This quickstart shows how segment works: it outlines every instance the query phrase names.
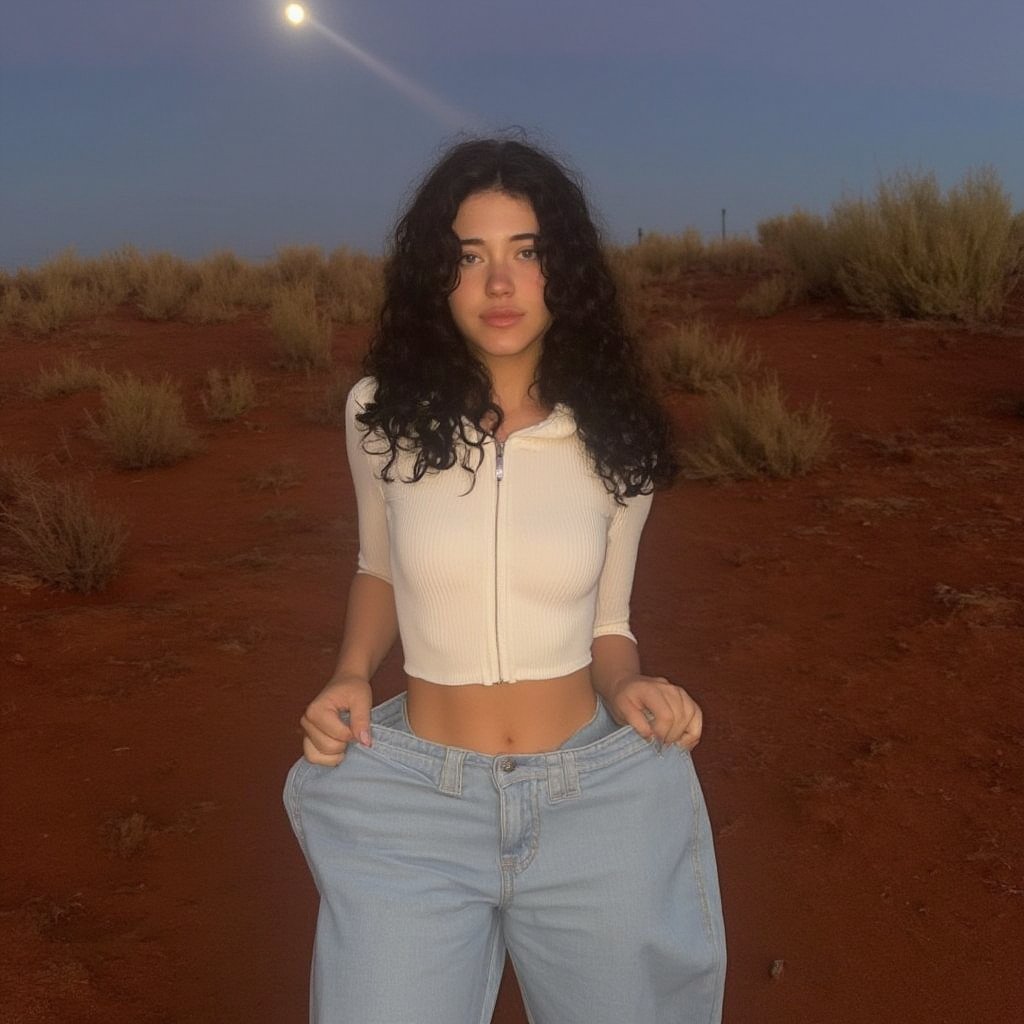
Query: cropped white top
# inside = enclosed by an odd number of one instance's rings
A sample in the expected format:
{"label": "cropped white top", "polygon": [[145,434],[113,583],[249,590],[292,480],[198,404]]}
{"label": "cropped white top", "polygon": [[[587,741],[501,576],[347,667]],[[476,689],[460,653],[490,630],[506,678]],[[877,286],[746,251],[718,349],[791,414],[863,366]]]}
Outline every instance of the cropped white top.
{"label": "cropped white top", "polygon": [[[651,495],[636,496],[619,506],[594,471],[570,410],[560,404],[544,421],[512,433],[503,443],[487,436],[475,481],[458,465],[407,483],[414,455],[402,452],[392,469],[392,482],[380,479],[386,443],[372,437],[361,447],[367,431],[354,418],[375,395],[375,380],[365,376],[349,392],[346,409],[346,442],[357,502],[359,535],[358,572],[374,575],[392,584],[407,674],[440,684],[491,684],[562,676],[589,664],[592,637],[615,633],[634,639],[629,622],[629,603],[639,539],[651,506]],[[475,428],[466,428],[475,441],[482,436]]]}

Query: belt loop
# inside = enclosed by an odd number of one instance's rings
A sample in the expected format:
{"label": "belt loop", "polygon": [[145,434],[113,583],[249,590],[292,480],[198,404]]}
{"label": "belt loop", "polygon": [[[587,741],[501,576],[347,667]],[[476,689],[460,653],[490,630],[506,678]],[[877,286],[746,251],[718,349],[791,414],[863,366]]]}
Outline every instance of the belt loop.
{"label": "belt loop", "polygon": [[438,787],[440,792],[452,796],[461,796],[463,787],[463,767],[467,751],[447,746],[445,753]]}
{"label": "belt loop", "polygon": [[575,754],[571,749],[559,752],[547,761],[548,791],[549,800],[556,802],[569,797],[574,797],[580,794],[579,778],[576,761]]}

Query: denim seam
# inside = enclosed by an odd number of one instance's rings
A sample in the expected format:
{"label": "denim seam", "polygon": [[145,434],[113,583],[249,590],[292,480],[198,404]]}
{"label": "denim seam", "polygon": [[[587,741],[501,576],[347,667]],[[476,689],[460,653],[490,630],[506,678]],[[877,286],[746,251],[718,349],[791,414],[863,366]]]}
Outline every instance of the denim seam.
{"label": "denim seam", "polygon": [[312,769],[316,767],[310,762],[304,760],[295,770],[288,795],[287,805],[293,828],[301,848],[308,858],[308,851],[302,816],[302,808],[301,804],[302,790],[306,782],[312,774]]}
{"label": "denim seam", "polygon": [[705,873],[701,853],[701,847],[704,832],[702,814],[703,801],[695,768],[688,752],[682,751],[683,757],[689,778],[689,788],[691,801],[693,833],[691,858],[694,876],[700,899],[702,922],[706,938],[715,956],[716,962],[720,960],[720,953],[712,914],[708,897]]}

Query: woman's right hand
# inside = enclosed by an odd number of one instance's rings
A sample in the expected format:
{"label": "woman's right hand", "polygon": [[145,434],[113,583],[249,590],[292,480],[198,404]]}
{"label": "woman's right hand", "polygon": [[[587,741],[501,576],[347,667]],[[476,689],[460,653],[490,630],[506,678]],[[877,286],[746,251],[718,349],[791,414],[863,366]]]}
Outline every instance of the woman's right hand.
{"label": "woman's right hand", "polygon": [[[360,677],[343,676],[333,678],[307,707],[300,723],[305,733],[303,741],[303,753],[306,759],[314,764],[334,767],[342,762],[349,742],[359,742],[366,746],[371,746],[370,727],[370,712],[372,697],[370,682]],[[342,717],[342,713],[348,713],[347,723]]]}

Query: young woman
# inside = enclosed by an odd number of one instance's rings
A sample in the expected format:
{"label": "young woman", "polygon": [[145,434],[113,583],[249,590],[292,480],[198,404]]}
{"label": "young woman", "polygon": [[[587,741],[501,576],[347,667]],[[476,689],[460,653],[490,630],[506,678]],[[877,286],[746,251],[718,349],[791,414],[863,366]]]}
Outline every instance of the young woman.
{"label": "young woman", "polygon": [[[311,985],[311,1019],[320,1024],[487,1024],[508,951],[532,1024],[712,1024],[720,1019],[725,952],[716,870],[707,814],[689,752],[701,736],[701,711],[683,689],[663,677],[643,675],[628,616],[635,558],[654,488],[669,483],[675,472],[668,421],[648,389],[584,195],[555,159],[518,141],[484,139],[457,144],[427,175],[397,227],[380,323],[347,409],[347,446],[358,506],[359,549],[337,669],[302,717],[304,754],[286,781],[285,804],[321,894]],[[371,677],[399,636],[409,688],[371,710]]]}

